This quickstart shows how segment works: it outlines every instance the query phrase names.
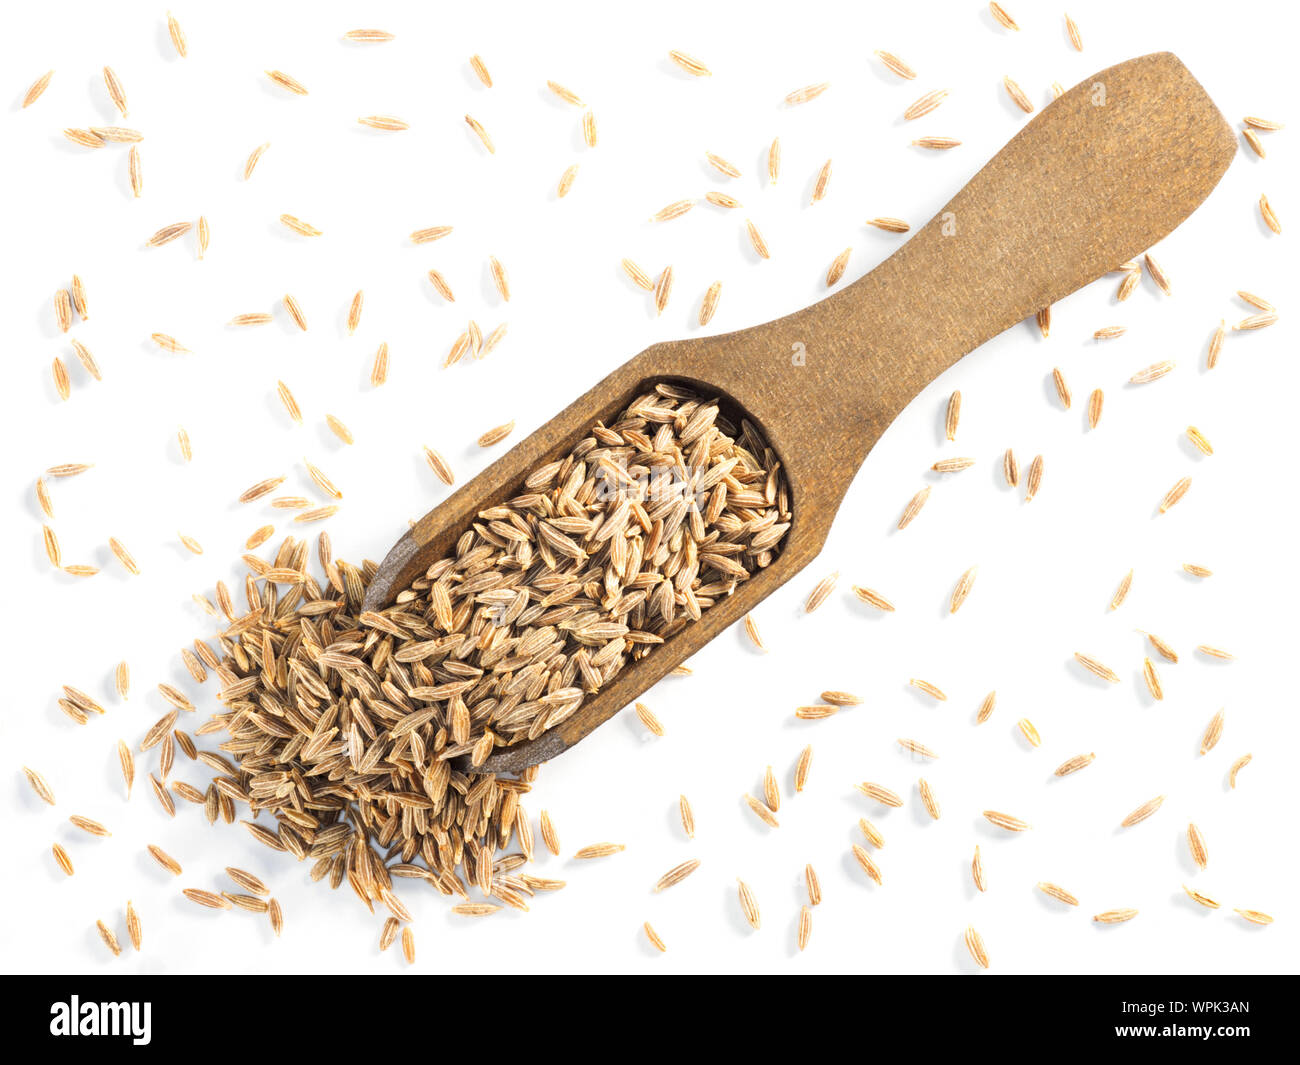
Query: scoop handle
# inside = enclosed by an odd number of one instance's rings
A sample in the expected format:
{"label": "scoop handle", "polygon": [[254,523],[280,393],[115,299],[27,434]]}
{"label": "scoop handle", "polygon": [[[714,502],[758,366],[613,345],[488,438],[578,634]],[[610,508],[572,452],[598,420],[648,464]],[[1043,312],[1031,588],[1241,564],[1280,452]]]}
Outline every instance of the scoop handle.
{"label": "scoop handle", "polygon": [[[1155,245],[1191,214],[1218,182],[1237,150],[1235,135],[1200,84],[1173,54],[1158,53],[1126,61],[1093,75],[1044,108],[893,256],[839,293],[791,315],[741,332],[662,346],[661,358],[734,396],[761,424],[789,470],[814,472],[818,482],[801,513],[814,503],[828,524],[860,463],[904,406],[941,373],[973,348]],[[802,365],[789,353],[807,351]]]}

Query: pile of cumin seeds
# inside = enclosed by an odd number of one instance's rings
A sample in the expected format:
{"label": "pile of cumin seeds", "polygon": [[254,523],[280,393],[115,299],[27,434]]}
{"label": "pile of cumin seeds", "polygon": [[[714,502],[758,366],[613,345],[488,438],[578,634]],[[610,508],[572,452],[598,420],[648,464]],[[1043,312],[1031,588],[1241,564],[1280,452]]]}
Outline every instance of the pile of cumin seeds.
{"label": "pile of cumin seeds", "polygon": [[[219,698],[225,707],[198,731],[227,732],[225,768],[212,782],[221,795],[277,822],[273,831],[256,821],[245,822],[267,846],[316,861],[311,875],[338,887],[345,878],[367,907],[391,893],[390,864],[424,863],[423,877],[442,893],[468,898],[468,886],[524,909],[528,885],[512,873],[531,857],[531,828],[521,802],[538,773],[534,767],[515,779],[457,769],[450,760],[464,754],[479,766],[494,749],[535,737],[571,716],[587,698],[773,560],[790,525],[789,493],[778,460],[748,421],[734,427],[715,401],[668,383],[637,397],[610,426],[598,423],[566,457],[535,469],[514,498],[480,513],[449,556],[435,563],[383,612],[362,612],[365,590],[378,567],[335,561],[323,547],[324,585],[307,572],[308,544],[288,538],[279,550],[269,582],[252,571],[246,583],[248,610],[220,633]],[[498,857],[515,836],[523,853]]]}

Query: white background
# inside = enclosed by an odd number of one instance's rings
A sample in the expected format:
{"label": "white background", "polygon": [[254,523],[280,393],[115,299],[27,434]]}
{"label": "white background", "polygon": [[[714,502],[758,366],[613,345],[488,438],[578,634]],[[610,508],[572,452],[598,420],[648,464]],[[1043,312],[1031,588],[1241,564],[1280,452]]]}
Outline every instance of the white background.
{"label": "white background", "polygon": [[[10,6],[0,51],[10,96],[4,111],[5,503],[7,646],[2,732],[6,849],[0,963],[7,971],[404,972],[399,950],[377,953],[380,918],[307,878],[307,869],[183,802],[169,821],[143,776],[126,802],[114,752],[166,711],[155,683],[176,683],[210,713],[215,700],[184,673],[177,651],[213,628],[189,598],[223,577],[238,590],[243,539],[266,521],[289,534],[288,512],[234,502],[249,483],[285,472],[285,492],[316,494],[300,463],[306,454],[344,489],[343,511],[327,524],[339,556],[373,559],[447,491],[424,464],[423,444],[443,451],[462,482],[500,453],[473,445],[484,429],[515,418],[518,438],[654,340],[693,335],[703,290],[724,281],[714,331],[748,326],[819,299],[830,260],[851,245],[850,281],[889,254],[903,239],[863,226],[875,214],[923,222],[1026,122],[1000,85],[1008,73],[1042,106],[1055,79],[1068,86],[1125,57],[1175,50],[1237,127],[1245,113],[1297,119],[1289,12],[1279,3],[1073,4],[1087,50],[1072,50],[1057,6],[1011,2],[1023,32],[998,28],[982,3],[611,4],[176,3],[190,58],[175,56],[160,4],[76,2]],[[971,972],[961,932],[980,929],[997,972],[1284,971],[1296,969],[1294,399],[1300,379],[1288,317],[1296,259],[1258,220],[1260,192],[1294,222],[1295,131],[1266,135],[1266,161],[1243,150],[1207,204],[1156,250],[1175,287],[1166,298],[1147,280],[1121,305],[1112,275],[1056,306],[1048,341],[1028,322],[985,345],[921,394],[874,450],[845,501],[824,556],[758,611],[766,657],[731,630],[645,697],[668,729],[656,740],[627,712],[544,772],[526,806],[552,811],[566,852],[537,869],[570,885],[519,913],[468,922],[423,887],[400,892],[416,914],[417,971]],[[62,128],[115,122],[99,69],[108,62],[121,76],[142,142],[144,197],[130,198],[125,145],[89,152],[62,139]],[[225,864],[257,871],[283,902],[288,927],[277,942],[263,917],[198,909],[180,887],[227,888]],[[50,570],[32,484],[45,467],[93,461],[92,472],[51,485],[64,560],[103,567],[87,581]],[[102,364],[104,382],[90,381],[53,321],[52,294],[77,272],[89,287],[90,319],[72,328]],[[1212,329],[1250,314],[1235,290],[1255,290],[1282,308],[1278,327],[1228,338],[1218,369],[1204,369]],[[444,355],[469,318],[510,332],[488,359],[441,370]],[[1005,447],[1047,460],[1041,493],[1029,506],[1000,480]],[[1142,628],[1164,635],[1183,655],[1160,666],[1167,698],[1154,704],[1141,684]],[[867,882],[849,853],[864,814],[884,832],[883,888]],[[866,704],[822,723],[796,722],[793,710],[830,686],[860,692]],[[742,805],[770,763],[782,781],[781,828],[765,829]],[[677,276],[664,316],[619,271],[622,256]],[[111,959],[93,928],[102,917],[123,940],[126,899],[142,913],[146,951]],[[794,949],[805,861],[817,866],[824,893],[806,953]],[[732,213],[705,205],[668,224],[645,221],[659,206],[717,188],[745,203]],[[61,683],[89,690],[109,713],[78,728],[55,705]],[[193,237],[146,249],[155,229],[205,214],[212,246],[199,263]],[[582,94],[599,120],[599,147],[582,145],[581,113],[544,89],[551,78]],[[882,812],[852,790],[863,779],[904,793],[905,808]],[[933,115],[904,125],[903,108],[938,86],[954,91]],[[650,891],[661,872],[693,855],[702,869],[662,896]],[[1081,650],[1115,666],[1124,683],[1105,686],[1070,661]],[[753,886],[764,920],[754,933],[740,919],[735,878]],[[1026,817],[1033,831],[1007,836],[979,817],[990,806]],[[851,598],[852,582],[882,590],[899,608],[883,617]],[[934,496],[905,533],[893,530],[904,502],[926,482]],[[812,584],[837,569],[841,584],[818,613],[801,613]],[[942,441],[943,408],[954,387],[965,396],[957,443]],[[1183,838],[1190,819],[1205,831],[1211,864],[1197,873]],[[946,614],[953,582],[975,563],[980,577],[959,615]],[[19,766],[43,770],[59,797],[51,810],[29,792]],[[581,844],[625,842],[625,854],[586,864],[567,857]],[[921,75],[903,83],[874,60],[876,47],[900,53]],[[805,743],[816,749],[809,787],[793,798],[792,766]],[[1223,742],[1199,758],[1199,735],[1218,708],[1227,708]],[[702,58],[715,74],[691,79],[667,61],[671,47]],[[411,131],[381,135],[355,123],[372,112],[404,117]],[[510,269],[514,297],[503,305],[486,272],[490,253]],[[1133,371],[1166,358],[1177,372],[1143,388],[1125,384]],[[1138,828],[1117,829],[1129,810],[1164,792],[1164,808]],[[397,33],[389,45],[349,45],[341,34],[362,25]],[[391,347],[390,382],[370,388],[369,363],[381,340]],[[1072,911],[1035,892],[1039,879],[1062,883],[1083,901]],[[276,399],[277,378],[293,387],[307,419],[293,426]],[[786,92],[822,80],[832,88],[808,106],[781,107]],[[129,577],[108,553],[110,534],[129,545],[144,573]],[[939,480],[929,465],[950,454],[976,457],[974,469]],[[784,145],[781,180],[768,188],[762,160],[773,135]],[[73,397],[61,403],[50,380],[55,355],[71,365]],[[942,756],[924,767],[899,750],[896,737],[918,738]],[[1181,505],[1158,518],[1155,503],[1183,475],[1193,486]],[[932,783],[944,815],[931,823],[916,797],[918,775]],[[311,90],[297,98],[269,84],[264,69],[285,69]],[[700,828],[688,843],[676,818],[679,792],[690,796]],[[1101,928],[1090,915],[1115,906],[1141,909],[1133,923]],[[762,227],[773,258],[758,262],[743,232],[746,216]],[[1053,767],[1084,750],[1098,755],[1086,772],[1055,780]],[[56,78],[35,106],[19,109],[27,84],[53,66]],[[106,822],[113,838],[91,839],[66,821],[75,812]],[[274,325],[241,331],[223,323],[248,311],[274,311]],[[1087,395],[1100,386],[1108,397],[1100,428],[1086,432]],[[1053,365],[1068,376],[1076,402],[1063,413],[1050,386]],[[144,854],[153,841],[184,863],[176,880]],[[461,120],[469,111],[491,131],[498,151],[490,157]],[[343,323],[354,291],[367,293],[361,328],[349,338]],[[826,200],[809,205],[815,175],[827,157],[835,164]],[[940,705],[907,688],[908,677],[929,678],[950,695]],[[734,161],[744,177],[725,180],[703,162],[706,149]],[[909,147],[923,133],[961,138],[951,153]],[[325,230],[307,241],[277,223],[285,211]],[[324,428],[326,412],[344,419],[357,438],[346,448]],[[408,232],[445,223],[454,235],[417,248]],[[113,665],[131,663],[130,701],[112,695]],[[77,873],[66,879],[49,855],[55,840],[69,848]],[[980,845],[990,890],[974,891],[968,862]],[[300,334],[278,303],[289,291],[311,325]],[[447,306],[424,279],[434,266],[458,296]],[[977,728],[974,712],[990,688],[999,692],[994,718]],[[1181,435],[1197,424],[1217,449],[1204,458]],[[1224,902],[1214,913],[1183,897],[1184,882]],[[1106,604],[1130,567],[1133,592],[1113,615]],[[164,354],[150,333],[172,333],[194,353]],[[1247,925],[1233,906],[1275,913],[1272,928]],[[179,757],[174,776],[203,786],[201,767]],[[649,918],[670,946],[661,957],[641,935]],[[1227,767],[1248,750],[1255,757],[1230,792]],[[1237,652],[1228,664],[1192,652],[1202,642]],[[467,64],[482,54],[496,82],[484,89]],[[272,144],[248,183],[243,161],[264,140]],[[573,162],[582,167],[566,200],[553,190]],[[1027,716],[1043,734],[1032,750],[1015,725]],[[1096,344],[1094,329],[1125,324],[1124,338]],[[177,427],[193,438],[194,462],[180,460]],[[178,528],[204,544],[202,558],[178,546]],[[1189,560],[1215,570],[1205,582],[1180,571]]]}

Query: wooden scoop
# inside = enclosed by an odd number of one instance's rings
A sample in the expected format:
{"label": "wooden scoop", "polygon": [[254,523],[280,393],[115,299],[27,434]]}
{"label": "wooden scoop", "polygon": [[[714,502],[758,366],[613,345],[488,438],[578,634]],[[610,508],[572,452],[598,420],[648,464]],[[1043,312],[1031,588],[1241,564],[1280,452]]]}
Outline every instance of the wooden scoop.
{"label": "wooden scoop", "polygon": [[[476,771],[512,773],[551,759],[579,741],[795,575],[819,553],[850,481],[874,444],[909,401],[965,353],[1158,243],[1192,212],[1218,182],[1236,151],[1235,136],[1202,87],[1174,55],[1161,52],[1121,63],[1090,77],[1041,111],[925,226],[874,271],[821,302],[783,318],[739,332],[652,345],[615,371],[420,520],[392,547],[366,592],[364,610],[378,610],[450,551],[480,510],[512,498],[532,469],[568,452],[598,420],[608,422],[651,383],[668,380],[689,384],[741,410],[758,425],[782,463],[791,491],[792,524],[777,559],[641,660],[630,664],[568,719],[536,739],[498,750]],[[806,366],[791,354],[806,350]]]}

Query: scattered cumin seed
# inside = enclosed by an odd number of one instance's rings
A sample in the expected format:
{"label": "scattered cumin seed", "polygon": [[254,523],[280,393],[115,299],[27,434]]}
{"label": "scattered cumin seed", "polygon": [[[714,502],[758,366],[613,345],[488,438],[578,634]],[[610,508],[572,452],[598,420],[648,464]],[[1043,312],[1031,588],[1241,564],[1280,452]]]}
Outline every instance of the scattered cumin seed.
{"label": "scattered cumin seed", "polygon": [[923,679],[910,678],[908,684],[939,701],[946,701],[947,697],[945,693],[933,684]]}
{"label": "scattered cumin seed", "polygon": [[1141,384],[1152,382],[1164,376],[1174,369],[1176,364],[1170,360],[1165,360],[1150,365],[1134,374],[1130,379],[1130,383]]}
{"label": "scattered cumin seed", "polygon": [[1039,454],[1032,460],[1027,474],[1025,502],[1031,501],[1036,495],[1041,483],[1044,465],[1043,455]]}
{"label": "scattered cumin seed", "polygon": [[884,838],[873,824],[864,818],[860,818],[858,824],[860,830],[867,841],[877,848],[882,848],[885,844]]}
{"label": "scattered cumin seed", "polygon": [[148,239],[147,246],[154,247],[161,246],[174,240],[186,233],[193,227],[191,222],[179,222],[161,228]]}
{"label": "scattered cumin seed", "polygon": [[1243,120],[1246,125],[1252,128],[1270,132],[1283,130],[1284,126],[1282,123],[1260,117],[1247,115]]}
{"label": "scattered cumin seed", "polygon": [[381,342],[374,357],[370,378],[371,386],[376,387],[383,385],[387,379],[389,361],[388,346],[387,342]]}
{"label": "scattered cumin seed", "polygon": [[1224,710],[1220,709],[1209,722],[1203,734],[1200,746],[1200,755],[1205,755],[1218,743],[1222,735],[1224,724]]}
{"label": "scattered cumin seed", "polygon": [[271,313],[261,312],[238,314],[227,324],[234,326],[253,326],[270,324],[273,319]]}
{"label": "scattered cumin seed", "polygon": [[767,765],[764,777],[764,801],[768,808],[774,812],[778,811],[781,803],[779,785],[770,765]]}
{"label": "scattered cumin seed", "polygon": [[817,177],[811,199],[811,202],[815,204],[824,198],[828,185],[831,174],[831,168],[832,162],[828,159],[823,165]]}
{"label": "scattered cumin seed", "polygon": [[918,781],[918,791],[923,805],[930,817],[934,820],[940,819],[940,807],[929,783],[921,777]]}
{"label": "scattered cumin seed", "polygon": [[638,701],[635,705],[635,712],[642,725],[650,732],[656,736],[661,737],[667,733],[664,727],[652,710],[644,704]]}
{"label": "scattered cumin seed", "polygon": [[1090,429],[1095,429],[1099,423],[1102,415],[1104,403],[1104,392],[1100,389],[1095,389],[1090,395],[1089,402],[1088,421]]}
{"label": "scattered cumin seed", "polygon": [[987,721],[994,711],[996,704],[996,690],[989,692],[982,702],[977,712],[976,724],[981,724]]}
{"label": "scattered cumin seed", "polygon": [[840,708],[837,706],[821,704],[797,707],[795,713],[796,717],[803,720],[819,720],[827,718],[837,713]]}
{"label": "scattered cumin seed", "polygon": [[23,771],[34,793],[43,801],[52,806],[56,804],[54,793],[43,776],[39,772],[28,767],[24,766]]}
{"label": "scattered cumin seed", "polygon": [[1163,688],[1156,668],[1149,657],[1143,657],[1143,677],[1149,692],[1156,701],[1163,700]]}
{"label": "scattered cumin seed", "polygon": [[690,803],[686,796],[683,794],[679,796],[679,812],[683,829],[688,839],[694,839],[696,825],[692,808]]}
{"label": "scattered cumin seed", "polygon": [[913,120],[931,112],[939,106],[949,93],[949,89],[936,89],[919,98],[904,111],[903,116],[904,120]]}
{"label": "scattered cumin seed", "polygon": [[1189,489],[1191,481],[1191,477],[1184,477],[1179,480],[1163,497],[1159,505],[1159,512],[1163,514],[1180,501]]}
{"label": "scattered cumin seed", "polygon": [[1149,253],[1145,253],[1144,260],[1147,271],[1160,289],[1167,295],[1172,295],[1172,288],[1167,275],[1158,262]]}
{"label": "scattered cumin seed", "polygon": [[1031,113],[1035,110],[1033,104],[1020,86],[1008,76],[1004,76],[1003,83],[1006,91],[1014,103],[1025,113]]}
{"label": "scattered cumin seed", "polygon": [[852,590],[854,594],[860,601],[885,612],[894,612],[896,608],[889,600],[872,589],[856,585],[852,585]]}
{"label": "scattered cumin seed", "polygon": [[1253,755],[1248,753],[1235,760],[1230,768],[1229,775],[1229,780],[1230,788],[1235,789],[1237,775],[1242,768],[1249,764],[1252,759]]}
{"label": "scattered cumin seed", "polygon": [[1020,730],[1030,744],[1036,748],[1041,746],[1041,738],[1035,726],[1026,718],[1021,718],[1017,723]]}
{"label": "scattered cumin seed", "polygon": [[1176,664],[1178,661],[1178,655],[1169,644],[1154,634],[1146,633],[1145,634],[1152,645],[1162,657],[1171,662]]}
{"label": "scattered cumin seed", "polygon": [[253,149],[247,159],[244,168],[243,174],[246,181],[250,178],[260,159],[263,154],[270,145],[270,142],[266,142]]}
{"label": "scattered cumin seed", "polygon": [[410,234],[410,238],[413,243],[420,244],[432,242],[444,238],[453,231],[453,226],[435,226],[414,231]]}
{"label": "scattered cumin seed", "polygon": [[1079,901],[1075,896],[1056,884],[1048,882],[1039,882],[1036,886],[1041,892],[1066,904],[1072,906],[1079,906]]}
{"label": "scattered cumin seed", "polygon": [[1276,234],[1281,234],[1282,228],[1278,218],[1266,195],[1261,195],[1259,199],[1259,209],[1262,219],[1271,231]]}
{"label": "scattered cumin seed", "polygon": [[1206,367],[1211,370],[1216,366],[1222,347],[1225,335],[1225,323],[1222,319],[1211,338],[1207,352]]}
{"label": "scattered cumin seed", "polygon": [[779,823],[768,806],[746,793],[743,797],[751,810],[761,820],[770,827],[775,828],[779,828]]}
{"label": "scattered cumin seed", "polygon": [[585,144],[590,148],[596,148],[598,141],[598,132],[596,120],[594,114],[590,109],[584,113],[582,126]]}
{"label": "scattered cumin seed", "polygon": [[987,882],[981,856],[980,848],[976,844],[971,864],[971,870],[973,883],[980,892],[985,892],[987,889]]}
{"label": "scattered cumin seed", "polygon": [[242,493],[237,500],[241,503],[251,502],[268,494],[285,481],[286,477],[282,475],[277,477],[268,478],[253,485]]}
{"label": "scattered cumin seed", "polygon": [[714,153],[705,151],[705,159],[717,170],[728,177],[737,178],[741,177],[741,171],[725,159]]}
{"label": "scattered cumin seed", "polygon": [[323,231],[296,217],[289,214],[280,214],[280,222],[295,232],[305,236],[313,237],[321,235]]}
{"label": "scattered cumin seed", "polygon": [[112,836],[112,832],[99,822],[80,815],[71,815],[68,820],[75,826],[93,836],[104,838]]}
{"label": "scattered cumin seed", "polygon": [[96,925],[102,940],[114,956],[120,956],[123,951],[113,931],[101,920],[97,920]]}
{"label": "scattered cumin seed", "polygon": [[1130,297],[1135,290],[1141,278],[1141,269],[1126,271],[1124,277],[1121,281],[1116,293],[1116,300],[1119,302],[1124,302]]}
{"label": "scattered cumin seed", "polygon": [[930,486],[926,486],[915,494],[905,507],[897,526],[899,530],[903,529],[915,519],[928,499],[931,491]]}
{"label": "scattered cumin seed", "polygon": [[178,876],[182,874],[182,867],[176,860],[155,844],[149,844],[146,849],[154,859],[161,867],[174,875]]}
{"label": "scattered cumin seed", "polygon": [[1131,588],[1134,571],[1131,569],[1120,582],[1110,602],[1109,609],[1113,611],[1121,605],[1127,596]]}
{"label": "scattered cumin seed", "polygon": [[716,312],[720,296],[722,282],[719,280],[712,283],[707,290],[701,304],[698,320],[700,326],[707,326]]}
{"label": "scattered cumin seed", "polygon": [[797,945],[799,950],[803,951],[806,947],[809,941],[811,933],[811,909],[807,906],[801,906],[800,915],[797,928]]}
{"label": "scattered cumin seed", "polygon": [[124,660],[119,662],[115,668],[115,689],[117,693],[125,702],[129,697],[129,690],[130,674],[128,662]]}
{"label": "scattered cumin seed", "polygon": [[491,447],[507,437],[514,429],[516,423],[512,420],[489,430],[481,435],[476,442],[481,448]]}
{"label": "scattered cumin seed", "polygon": [[578,95],[565,87],[554,81],[548,80],[546,84],[549,89],[557,96],[566,102],[576,106],[581,106],[584,102]]}
{"label": "scattered cumin seed", "polygon": [[833,590],[839,575],[838,570],[819,580],[805,602],[805,613],[811,613],[824,603]]}
{"label": "scattered cumin seed", "polygon": [[1067,13],[1064,17],[1069,38],[1076,51],[1083,52],[1083,41],[1077,24],[1073,18]]}
{"label": "scattered cumin seed", "polygon": [[863,870],[873,881],[879,885],[883,884],[883,878],[880,868],[866,849],[857,843],[852,843],[851,849],[854,856]]}
{"label": "scattered cumin seed", "polygon": [[138,575],[140,571],[138,565],[126,547],[116,538],[110,537],[108,542],[113,553],[125,569],[133,575]]}
{"label": "scattered cumin seed", "polygon": [[744,628],[748,637],[757,649],[766,653],[766,649],[762,641],[757,625],[753,619],[752,614],[746,614],[744,621]]}
{"label": "scattered cumin seed", "polygon": [[1116,338],[1123,335],[1127,331],[1125,326],[1107,326],[1099,329],[1094,332],[1093,337],[1098,340]]}
{"label": "scattered cumin seed", "polygon": [[1121,822],[1121,827],[1131,827],[1151,817],[1160,807],[1166,796],[1160,795],[1144,803],[1127,815]]}
{"label": "scattered cumin seed", "polygon": [[566,169],[562,175],[557,187],[556,193],[558,198],[564,198],[571,189],[577,175],[579,168],[579,164],[573,164]]}
{"label": "scattered cumin seed", "polygon": [[81,146],[91,148],[102,148],[105,143],[103,139],[89,129],[73,128],[64,128],[63,133],[65,138]]}
{"label": "scattered cumin seed", "polygon": [[1082,666],[1095,675],[1111,683],[1120,683],[1120,676],[1113,670],[1096,659],[1090,656],[1075,651],[1074,657]]}
{"label": "scattered cumin seed", "polygon": [[643,927],[646,937],[653,946],[661,952],[667,952],[667,945],[648,921],[643,923]]}
{"label": "scattered cumin seed", "polygon": [[767,165],[769,180],[769,184],[776,184],[779,176],[781,156],[781,151],[779,137],[773,139],[769,147],[767,159]]}
{"label": "scattered cumin seed", "polygon": [[788,106],[796,106],[810,101],[818,97],[830,87],[829,81],[802,87],[787,94],[784,99],[784,103]]}
{"label": "scattered cumin seed", "polygon": [[486,88],[490,88],[494,85],[489,71],[484,61],[480,55],[474,54],[470,59],[470,65],[475,74]]}
{"label": "scattered cumin seed", "polygon": [[992,15],[1003,27],[1018,32],[1020,28],[1008,12],[999,4],[995,2],[989,2],[989,8]]}
{"label": "scattered cumin seed", "polygon": [[47,525],[42,525],[44,548],[48,559],[54,569],[59,569],[61,565],[61,550],[54,530]]}
{"label": "scattered cumin seed", "polygon": [[912,146],[920,147],[929,150],[949,150],[961,145],[961,141],[952,137],[934,136],[924,136],[911,141]]}
{"label": "scattered cumin seed", "polygon": [[852,251],[852,247],[846,247],[833,261],[828,269],[825,280],[825,286],[829,288],[834,286],[843,276],[847,267]]}
{"label": "scattered cumin seed", "polygon": [[377,29],[357,29],[349,31],[344,34],[345,39],[356,42],[367,43],[380,43],[392,41],[396,36],[389,32]]}
{"label": "scattered cumin seed", "polygon": [[1189,823],[1187,830],[1187,841],[1190,854],[1194,861],[1201,870],[1205,869],[1208,863],[1208,852],[1203,835],[1198,827],[1193,823]]}
{"label": "scattered cumin seed", "polygon": [[664,268],[653,287],[655,303],[658,314],[662,314],[667,305],[671,293],[673,278],[673,267],[669,265]]}
{"label": "scattered cumin seed", "polygon": [[701,863],[699,859],[689,859],[672,868],[660,877],[654,888],[655,893],[660,892],[681,882],[697,869]]}
{"label": "scattered cumin seed", "polygon": [[123,117],[128,117],[126,94],[120,79],[111,67],[105,66],[103,70],[103,76],[110,98]]}
{"label": "scattered cumin seed", "polygon": [[1049,305],[1038,310],[1035,315],[1036,321],[1043,339],[1047,339],[1050,335],[1051,319],[1051,306]]}
{"label": "scattered cumin seed", "polygon": [[272,82],[297,95],[308,95],[308,90],[302,83],[284,72],[277,70],[268,70],[264,72]]}
{"label": "scattered cumin seed", "polygon": [[881,785],[870,782],[863,782],[855,785],[856,789],[865,796],[882,805],[894,808],[903,807],[903,799],[895,792]]}
{"label": "scattered cumin seed", "polygon": [[1263,313],[1255,315],[1251,315],[1237,323],[1232,327],[1234,331],[1251,331],[1269,327],[1278,321],[1279,315],[1275,313]]}
{"label": "scattered cumin seed", "polygon": [[35,485],[35,494],[42,513],[48,518],[53,519],[54,515],[51,500],[43,478],[38,478]]}
{"label": "scattered cumin seed", "polygon": [[754,250],[761,259],[770,259],[770,251],[764,238],[758,228],[751,220],[747,219],[746,226],[749,237]]}
{"label": "scattered cumin seed", "polygon": [[609,856],[624,850],[625,846],[621,844],[607,843],[598,843],[580,848],[572,855],[576,859],[591,859]]}
{"label": "scattered cumin seed", "polygon": [[1138,910],[1130,908],[1107,910],[1093,916],[1093,922],[1106,924],[1121,923],[1131,920],[1138,915]]}
{"label": "scattered cumin seed", "polygon": [[654,290],[656,284],[643,269],[632,260],[625,258],[621,262],[622,268],[629,278],[639,287],[648,291]]}
{"label": "scattered cumin seed", "polygon": [[1213,571],[1206,567],[1200,565],[1189,563],[1184,563],[1182,567],[1184,571],[1193,576],[1200,578],[1207,578],[1213,575]]}
{"label": "scattered cumin seed", "polygon": [[917,76],[915,71],[910,66],[897,56],[889,52],[876,49],[875,54],[885,66],[889,70],[901,78],[912,81]]}
{"label": "scattered cumin seed", "polygon": [[1261,925],[1267,925],[1273,923],[1274,917],[1260,911],[1249,909],[1235,909],[1235,912],[1249,922]]}
{"label": "scattered cumin seed", "polygon": [[277,381],[277,391],[280,399],[286,411],[295,423],[303,424],[303,417],[302,412],[296,400],[288,386],[282,381]]}
{"label": "scattered cumin seed", "polygon": [[1030,829],[1031,825],[1021,819],[1008,814],[992,810],[984,810],[983,815],[990,823],[1007,831],[1020,832]]}
{"label": "scattered cumin seed", "polygon": [[165,350],[175,353],[188,353],[190,350],[179,343],[175,338],[163,333],[153,333],[150,338]]}
{"label": "scattered cumin seed", "polygon": [[202,906],[215,909],[230,910],[233,906],[226,898],[219,894],[196,888],[185,888],[181,893],[191,900]]}
{"label": "scattered cumin seed", "polygon": [[[982,936],[971,926],[967,926],[964,935],[964,941],[973,960],[982,968],[986,969],[990,968],[990,960]],[[992,8],[998,6],[994,4]]]}
{"label": "scattered cumin seed", "polygon": [[413,929],[409,927],[403,928],[401,937],[402,949],[403,955],[408,964],[414,964],[415,960],[415,939]]}
{"label": "scattered cumin seed", "polygon": [[893,218],[885,216],[875,218],[867,218],[866,224],[885,231],[885,233],[904,233],[912,227],[900,218]]}
{"label": "scattered cumin seed", "polygon": [[1054,772],[1055,776],[1066,776],[1085,768],[1095,760],[1095,753],[1090,753],[1078,755],[1066,760]]}
{"label": "scattered cumin seed", "polygon": [[650,221],[655,222],[661,222],[670,220],[680,217],[691,210],[695,204],[694,200],[687,199],[676,201],[665,206],[651,216]]}
{"label": "scattered cumin seed", "polygon": [[277,938],[281,936],[283,930],[284,922],[282,906],[277,899],[271,898],[267,904],[267,910],[269,921],[273,931]]}
{"label": "scattered cumin seed", "polygon": [[752,891],[744,881],[737,878],[739,903],[743,914],[747,922],[753,929],[758,930],[761,926],[761,918],[758,903]]}
{"label": "scattered cumin seed", "polygon": [[670,59],[679,67],[691,75],[699,77],[704,76],[711,76],[712,72],[707,66],[697,59],[677,50],[671,50],[668,54]]}
{"label": "scattered cumin seed", "polygon": [[60,844],[56,843],[52,845],[52,853],[57,863],[66,876],[70,876],[74,875],[74,868],[70,857],[65,849]]}
{"label": "scattered cumin seed", "polygon": [[491,275],[495,286],[504,301],[508,302],[510,298],[509,276],[505,268],[495,256],[489,256],[489,263]]}
{"label": "scattered cumin seed", "polygon": [[965,601],[973,587],[979,566],[972,566],[962,574],[953,590],[950,601],[950,614],[955,614]]}
{"label": "scattered cumin seed", "polygon": [[34,81],[25,94],[21,105],[24,109],[34,103],[46,90],[55,72],[54,70],[49,70]]}
{"label": "scattered cumin seed", "polygon": [[802,792],[806,784],[811,765],[813,753],[812,745],[808,745],[801,752],[796,765],[794,780],[796,794]]}
{"label": "scattered cumin seed", "polygon": [[1003,461],[1003,468],[1004,480],[1009,487],[1014,487],[1018,485],[1020,476],[1019,465],[1013,450],[1009,448],[1004,452]]}

